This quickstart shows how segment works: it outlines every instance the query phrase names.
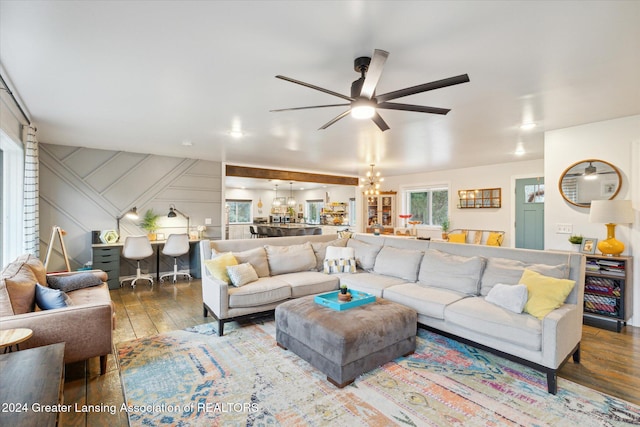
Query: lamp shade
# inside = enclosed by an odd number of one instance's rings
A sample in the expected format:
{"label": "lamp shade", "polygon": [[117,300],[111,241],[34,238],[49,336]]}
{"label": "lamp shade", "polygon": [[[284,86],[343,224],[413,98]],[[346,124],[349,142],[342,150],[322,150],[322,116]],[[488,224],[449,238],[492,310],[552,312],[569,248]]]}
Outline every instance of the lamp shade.
{"label": "lamp shade", "polygon": [[589,221],[593,223],[597,223],[628,224],[634,222],[634,217],[631,200],[592,200],[591,205]]}
{"label": "lamp shade", "polygon": [[597,246],[603,255],[612,256],[620,256],[624,250],[625,247],[623,243],[615,238],[615,230],[616,224],[628,224],[633,222],[634,218],[631,200],[595,200],[591,202],[590,218],[590,222],[599,223],[605,223],[607,230],[607,239],[599,241]]}

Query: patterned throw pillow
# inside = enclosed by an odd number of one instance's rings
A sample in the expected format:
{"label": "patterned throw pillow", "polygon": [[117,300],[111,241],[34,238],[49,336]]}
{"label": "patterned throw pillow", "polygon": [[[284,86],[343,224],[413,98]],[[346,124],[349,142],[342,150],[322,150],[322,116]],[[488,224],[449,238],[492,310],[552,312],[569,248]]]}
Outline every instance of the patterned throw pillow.
{"label": "patterned throw pillow", "polygon": [[230,279],[232,284],[237,287],[240,287],[250,283],[258,280],[258,276],[253,266],[249,263],[244,263],[236,265],[226,267],[227,273]]}
{"label": "patterned throw pillow", "polygon": [[323,271],[325,274],[348,273],[356,273],[356,262],[355,258],[341,258],[337,259],[333,258],[324,260],[324,267]]}

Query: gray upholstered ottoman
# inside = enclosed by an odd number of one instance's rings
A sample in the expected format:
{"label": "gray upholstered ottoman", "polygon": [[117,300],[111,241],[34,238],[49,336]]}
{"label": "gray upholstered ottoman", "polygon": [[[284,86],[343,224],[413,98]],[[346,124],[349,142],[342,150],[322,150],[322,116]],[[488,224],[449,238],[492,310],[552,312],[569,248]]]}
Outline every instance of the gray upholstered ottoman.
{"label": "gray upholstered ottoman", "polygon": [[417,315],[414,310],[399,304],[378,298],[376,302],[342,311],[338,311],[316,304],[313,295],[288,301],[279,305],[275,311],[277,345],[290,350],[325,374],[330,382],[341,388],[351,383],[356,377],[396,358],[413,353],[416,345]]}

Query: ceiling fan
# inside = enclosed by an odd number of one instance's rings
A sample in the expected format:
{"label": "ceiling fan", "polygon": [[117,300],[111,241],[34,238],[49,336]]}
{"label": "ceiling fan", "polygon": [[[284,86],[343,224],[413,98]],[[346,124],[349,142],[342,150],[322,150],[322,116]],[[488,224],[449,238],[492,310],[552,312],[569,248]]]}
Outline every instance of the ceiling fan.
{"label": "ceiling fan", "polygon": [[362,119],[371,118],[381,131],[390,129],[376,109],[384,109],[408,111],[446,115],[451,109],[387,102],[395,99],[432,90],[469,82],[469,78],[467,74],[460,75],[382,94],[376,96],[375,91],[389,53],[383,50],[375,49],[373,57],[359,57],[354,60],[354,70],[362,74],[360,78],[354,81],[351,86],[351,96],[345,95],[304,82],[280,75],[275,76],[277,78],[313,89],[344,99],[350,103],[321,105],[271,110],[271,112],[277,112],[329,107],[350,106],[348,110],[340,114],[318,129],[325,129],[350,114],[355,118]]}

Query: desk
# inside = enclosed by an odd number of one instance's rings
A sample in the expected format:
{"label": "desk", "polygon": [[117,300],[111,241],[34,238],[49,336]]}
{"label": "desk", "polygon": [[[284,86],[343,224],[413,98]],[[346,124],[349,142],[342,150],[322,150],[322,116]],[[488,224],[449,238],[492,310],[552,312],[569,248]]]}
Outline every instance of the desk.
{"label": "desk", "polygon": [[32,405],[38,404],[41,408],[46,405],[63,405],[64,365],[64,342],[50,345],[28,349],[19,352],[0,355],[0,402],[9,404],[5,411],[0,411],[0,425],[7,426],[53,426],[58,425],[58,411],[34,411]]}
{"label": "desk", "polygon": [[[120,261],[124,240],[113,244],[92,244],[93,260],[93,268],[102,270],[107,273],[109,289],[118,289],[120,286],[120,276],[125,276],[121,272],[122,263]],[[201,278],[199,250],[199,240],[189,240],[190,248],[188,255],[190,274],[195,278]],[[161,270],[160,265],[162,248],[166,241],[164,240],[151,241],[155,257],[155,270],[156,280],[159,281]],[[167,272],[173,271],[173,258],[171,258],[171,268]]]}

